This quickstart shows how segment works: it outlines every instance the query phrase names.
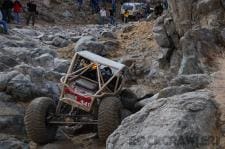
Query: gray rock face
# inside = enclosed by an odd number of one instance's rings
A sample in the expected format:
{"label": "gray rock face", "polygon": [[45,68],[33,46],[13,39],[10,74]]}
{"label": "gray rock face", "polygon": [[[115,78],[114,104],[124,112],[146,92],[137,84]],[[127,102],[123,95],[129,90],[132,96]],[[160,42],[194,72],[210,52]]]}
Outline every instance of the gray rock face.
{"label": "gray rock face", "polygon": [[13,149],[11,148],[18,149],[29,149],[29,148],[28,144],[19,140],[15,138],[3,138],[5,139],[0,139],[0,146],[5,149]]}
{"label": "gray rock face", "polygon": [[189,85],[194,88],[197,89],[201,89],[206,87],[210,84],[212,80],[211,80],[210,76],[209,76],[205,74],[194,74],[190,75],[179,75],[172,80],[170,81],[170,85],[175,86],[179,86],[183,84],[188,85]]}
{"label": "gray rock face", "polygon": [[92,36],[84,36],[80,38],[77,42],[74,50],[77,51],[81,51],[82,49],[82,44],[85,44],[86,42],[95,41],[97,40]]}
{"label": "gray rock face", "polygon": [[217,52],[220,51],[221,47],[219,47],[219,42],[217,39],[217,32],[207,29],[196,29],[198,30],[189,31],[181,38],[180,42],[182,49],[183,53],[183,57],[181,65],[179,72],[179,74],[193,74],[206,72],[210,70],[210,67],[207,65],[212,61],[212,57],[210,56],[213,52]]}
{"label": "gray rock face", "polygon": [[162,89],[159,93],[158,98],[165,98],[170,97],[176,95],[182,94],[188,92],[194,91],[196,89],[191,87],[192,86],[183,85],[181,86],[172,86]]}
{"label": "gray rock face", "polygon": [[[23,80],[19,79],[18,82],[18,83],[22,82],[25,87],[31,91],[27,94],[28,97],[26,98],[22,95],[24,94],[19,95],[18,101],[19,100],[31,100],[37,97],[44,96],[50,97],[55,99],[56,100],[58,99],[60,90],[59,89],[58,83],[63,74],[53,71],[46,71],[44,68],[40,67],[34,67],[27,65],[20,65],[15,68],[30,80],[26,84]],[[10,84],[10,81],[9,84],[7,86],[7,90],[10,91],[11,94],[11,89],[14,88],[17,92],[19,89],[21,89],[14,86],[18,84],[16,83]],[[9,90],[8,89],[9,86]]]}
{"label": "gray rock face", "polygon": [[53,40],[52,45],[53,45],[57,47],[64,47],[68,46],[69,42],[69,41],[63,38],[59,37],[55,37]]}
{"label": "gray rock face", "polygon": [[152,94],[152,90],[147,87],[149,86],[139,85],[132,85],[129,89],[135,94],[136,94],[138,99],[145,97],[147,95]]}
{"label": "gray rock face", "polygon": [[199,65],[199,61],[197,57],[194,55],[192,56],[184,56],[182,60],[180,68],[178,73],[181,74],[195,74],[204,73],[204,69]]}
{"label": "gray rock face", "polygon": [[114,33],[107,31],[105,31],[100,35],[104,38],[116,39],[116,35]]}
{"label": "gray rock face", "polygon": [[31,63],[32,61],[31,55],[28,49],[26,48],[9,47],[4,47],[6,48],[2,49],[3,54],[9,56],[11,58],[12,58],[18,62]]}
{"label": "gray rock face", "polygon": [[129,25],[123,28],[123,33],[127,33],[131,31],[133,31],[131,30],[135,27],[133,25]]}
{"label": "gray rock face", "polygon": [[34,57],[32,58],[38,57],[44,54],[48,54],[47,53],[53,56],[53,57],[57,57],[57,55],[56,51],[51,49],[45,48],[34,48],[36,49],[32,49],[31,52],[31,57]]}
{"label": "gray rock face", "polygon": [[180,36],[183,36],[185,32],[197,26],[208,28],[212,28],[222,26],[224,25],[223,19],[224,17],[224,9],[222,4],[221,6],[221,0],[196,0],[198,1],[190,0],[170,0],[172,1],[168,1],[168,2],[170,6],[171,10],[170,10],[178,32]]}
{"label": "gray rock face", "polygon": [[155,100],[157,100],[159,95],[159,93],[158,93],[153,96],[149,98],[144,99],[140,101],[135,104],[136,109],[140,109],[149,104]]}
{"label": "gray rock face", "polygon": [[33,88],[35,88],[35,86],[31,81],[29,77],[23,75],[23,74],[19,74],[16,76],[8,82],[7,89],[7,93],[11,95],[18,100],[26,101],[27,100],[32,100],[34,96],[33,97],[34,91],[33,93]]}
{"label": "gray rock face", "polygon": [[2,73],[0,76],[0,83],[1,89],[0,91],[5,91],[15,99],[15,101],[29,101],[37,97],[43,96],[47,96],[56,99],[54,100],[58,99],[59,94],[59,90],[58,83],[57,83],[62,76],[63,75],[59,73],[59,74],[55,72],[56,74],[52,76],[51,76],[49,72],[45,71],[42,67],[32,67],[28,65],[20,65],[15,68],[18,71],[14,71],[6,73]]}
{"label": "gray rock face", "polygon": [[[59,82],[60,78],[64,75],[68,68],[70,63],[68,60],[58,58],[57,49],[66,49],[68,45],[73,43],[79,41],[76,45],[82,50],[82,46],[87,48],[85,49],[94,52],[99,52],[99,54],[106,54],[106,49],[116,49],[118,45],[114,40],[113,34],[109,35],[111,33],[104,33],[103,38],[105,40],[110,40],[105,43],[99,43],[96,39],[100,38],[103,31],[107,32],[114,27],[107,27],[95,25],[91,25],[89,26],[82,26],[68,29],[56,26],[54,27],[40,27],[29,29],[24,28],[22,29],[10,29],[10,35],[0,35],[0,127],[1,131],[0,138],[0,148],[8,149],[12,149],[16,148],[27,149],[29,148],[28,144],[23,142],[19,136],[25,136],[24,123],[23,121],[25,109],[28,103],[36,97],[46,96],[51,98],[57,102],[60,93]],[[51,21],[50,15],[40,12],[40,17]],[[83,37],[81,40],[82,34],[88,35],[92,35],[95,37]],[[12,136],[8,138],[4,138],[2,133],[14,136]],[[18,139],[10,138],[15,136]],[[102,44],[108,45],[106,47]],[[65,46],[66,48],[60,48]],[[79,47],[79,42],[81,43]]]}
{"label": "gray rock face", "polygon": [[0,100],[4,102],[12,102],[13,100],[12,96],[9,95],[4,92],[0,92]]}
{"label": "gray rock face", "polygon": [[76,37],[71,37],[71,41],[76,42],[81,38],[83,37],[81,36],[74,36]]}
{"label": "gray rock face", "polygon": [[[23,118],[25,110],[24,107],[16,105],[14,102],[10,102],[2,101],[2,99],[0,99],[0,123],[1,133],[18,134],[23,134],[25,132]],[[0,97],[2,97],[1,95]]]}
{"label": "gray rock face", "polygon": [[218,110],[216,105],[213,100],[213,95],[209,92],[205,90],[198,90],[200,91],[191,92],[179,95],[161,99],[155,100],[146,106],[140,111],[126,118],[113,134],[107,139],[107,149],[113,149],[118,148],[125,149],[129,148],[134,149],[138,148],[147,149],[162,149],[166,148],[173,149],[202,148],[200,149],[206,148],[209,146],[212,148],[217,145],[209,141],[204,142],[200,142],[201,138],[218,137],[219,134],[212,132],[218,132],[217,128],[218,118],[217,114]]}
{"label": "gray rock face", "polygon": [[[160,61],[161,65],[165,67],[165,64],[169,65],[170,70],[179,74],[190,74],[207,73],[214,68],[210,68],[210,62],[213,60],[210,56],[213,51],[218,51],[222,49],[221,45],[224,45],[223,38],[223,31],[221,31],[225,25],[224,21],[222,21],[225,17],[223,5],[223,1],[219,0],[172,0],[168,1],[170,8],[169,13],[165,13],[162,17],[158,18],[153,30],[154,36],[157,42],[164,52],[161,56]],[[180,69],[175,68],[180,66]],[[221,41],[217,41],[218,38]]]}
{"label": "gray rock face", "polygon": [[23,36],[30,36],[34,37],[39,35],[41,34],[37,32],[37,31],[29,29],[22,28],[18,29],[19,28],[14,28],[13,31],[14,31],[21,34]]}
{"label": "gray rock face", "polygon": [[85,50],[90,51],[97,54],[101,55],[105,55],[107,54],[107,50],[106,50],[104,45],[96,41],[95,40],[93,37],[89,36],[84,36],[86,37],[83,37],[77,42],[74,50],[77,52],[79,51],[83,51]]}
{"label": "gray rock face", "polygon": [[101,44],[105,46],[106,52],[107,53],[112,52],[118,49],[119,47],[119,42],[114,40],[106,40],[108,41],[104,41],[100,42]]}
{"label": "gray rock face", "polygon": [[0,54],[0,63],[5,65],[9,67],[13,67],[19,64],[18,63],[18,62],[12,58],[8,56],[4,55],[1,56]]}
{"label": "gray rock face", "polygon": [[169,48],[171,47],[171,43],[169,39],[168,35],[166,31],[166,28],[164,26],[164,17],[160,18],[159,18],[156,23],[153,29],[153,33],[154,37],[155,38],[157,42],[160,47]]}
{"label": "gray rock face", "polygon": [[70,18],[74,15],[71,14],[71,11],[70,13],[67,9],[62,15],[66,18]]}
{"label": "gray rock face", "polygon": [[[221,43],[223,44],[224,47],[225,45],[225,28],[221,31],[220,36]],[[224,3],[225,3],[225,2],[224,1]]]}
{"label": "gray rock face", "polygon": [[35,58],[35,64],[39,66],[41,66],[47,68],[52,68],[54,65],[54,57],[51,55],[47,53],[45,54],[44,54],[40,56]]}
{"label": "gray rock face", "polygon": [[66,60],[55,58],[54,61],[54,71],[56,71],[62,73],[66,73],[69,67],[70,63],[68,60]]}

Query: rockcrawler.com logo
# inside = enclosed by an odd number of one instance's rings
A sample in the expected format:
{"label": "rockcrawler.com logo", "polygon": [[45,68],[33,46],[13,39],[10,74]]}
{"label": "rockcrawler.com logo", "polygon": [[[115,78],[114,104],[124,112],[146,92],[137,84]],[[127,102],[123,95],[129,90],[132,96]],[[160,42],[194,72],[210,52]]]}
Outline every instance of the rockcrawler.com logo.
{"label": "rockcrawler.com logo", "polygon": [[220,140],[219,137],[209,136],[199,135],[195,134],[197,135],[192,134],[194,135],[169,136],[148,136],[147,140],[144,136],[140,137],[134,137],[129,139],[129,145],[136,145],[145,140],[145,144],[144,146],[165,146],[190,146],[195,147],[199,146],[218,145]]}

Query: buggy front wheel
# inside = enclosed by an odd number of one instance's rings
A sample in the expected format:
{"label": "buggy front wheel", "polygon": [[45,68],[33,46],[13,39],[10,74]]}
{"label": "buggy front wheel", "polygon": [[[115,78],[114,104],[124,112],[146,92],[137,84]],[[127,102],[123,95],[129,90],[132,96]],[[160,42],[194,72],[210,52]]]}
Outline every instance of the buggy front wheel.
{"label": "buggy front wheel", "polygon": [[25,117],[24,119],[26,131],[29,138],[35,142],[39,144],[45,144],[50,142],[54,140],[56,134],[57,128],[57,126],[55,126],[48,124],[47,119],[50,115],[55,113],[56,107],[52,99],[47,97],[41,97],[33,100],[28,107],[26,111]]}
{"label": "buggy front wheel", "polygon": [[107,97],[103,98],[100,104],[98,112],[98,136],[101,141],[105,141],[108,137],[119,125],[121,121],[120,114],[121,108],[122,110],[122,105],[119,99],[115,97]]}

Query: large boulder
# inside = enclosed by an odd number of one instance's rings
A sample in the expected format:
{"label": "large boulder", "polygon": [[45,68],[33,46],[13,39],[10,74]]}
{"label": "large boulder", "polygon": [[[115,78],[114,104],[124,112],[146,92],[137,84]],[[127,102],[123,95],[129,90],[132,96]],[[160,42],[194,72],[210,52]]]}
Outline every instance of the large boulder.
{"label": "large boulder", "polygon": [[90,51],[97,54],[105,56],[103,55],[107,55],[108,52],[110,52],[106,50],[104,45],[95,40],[95,38],[91,36],[86,36],[82,37],[82,38],[78,40],[78,43],[77,41],[74,51],[75,49],[75,52],[83,51],[85,50]]}
{"label": "large boulder", "polygon": [[182,50],[183,54],[183,58],[181,64],[179,72],[179,74],[195,74],[207,72],[211,70],[210,65],[213,61],[212,53],[219,52],[221,49],[218,38],[217,31],[213,30],[205,29],[196,29],[198,30],[194,30],[186,32],[184,36],[181,38],[180,43]]}
{"label": "large boulder", "polygon": [[[221,0],[168,0],[169,6],[169,13],[166,13],[157,19],[155,26],[154,24],[153,33],[156,41],[163,50],[163,52],[160,56],[160,61],[163,65],[170,64],[170,71],[180,74],[190,74],[207,73],[215,68],[210,68],[213,59],[211,56],[213,52],[217,52],[222,49],[223,49],[222,45],[224,45],[223,29],[225,25],[224,21],[223,21],[225,17],[223,4],[225,3]],[[181,67],[178,69],[176,68]]]}
{"label": "large boulder", "polygon": [[183,85],[181,86],[172,86],[162,89],[159,93],[158,99],[159,98],[165,98],[170,97],[176,95],[182,94],[188,92],[194,91],[195,89],[189,86]]}
{"label": "large boulder", "polygon": [[219,119],[218,112],[218,108],[216,104],[213,100],[213,96],[212,93],[206,90],[198,90],[200,91],[191,92],[179,95],[161,99],[155,100],[146,106],[140,111],[134,114],[123,120],[121,125],[111,134],[107,140],[106,148],[109,149],[121,148],[122,149],[130,148],[137,149],[135,148],[152,149],[161,149],[170,148],[170,149],[205,148],[209,147],[214,149],[217,145],[216,143],[210,140],[201,140],[204,138],[215,138],[219,137],[219,130],[218,125]]}
{"label": "large boulder", "polygon": [[54,71],[56,71],[62,73],[66,73],[69,67],[70,63],[68,60],[61,59],[55,58],[54,61]]}
{"label": "large boulder", "polygon": [[19,62],[30,63],[32,62],[32,59],[30,51],[26,48],[22,47],[21,48],[15,47],[6,47],[2,49],[1,52],[5,55],[9,56],[9,57],[14,59],[15,60]]}
{"label": "large boulder", "polygon": [[36,87],[31,81],[30,77],[28,76],[26,76],[22,74],[19,74],[17,75],[8,82],[7,89],[7,93],[13,96],[15,99],[23,101],[32,100],[34,96],[35,95],[36,95],[35,91]]}
{"label": "large boulder", "polygon": [[168,2],[170,6],[170,11],[176,26],[176,29],[181,37],[182,36],[189,30],[197,26],[207,28],[213,28],[217,27],[224,26],[224,15],[225,17],[223,5],[221,5],[221,0],[170,0]]}
{"label": "large boulder", "polygon": [[16,76],[19,72],[15,71],[10,72],[6,73],[8,72],[1,72],[0,75],[0,91],[5,91],[7,87],[9,81]]}
{"label": "large boulder", "polygon": [[19,139],[14,138],[10,137],[12,138],[6,137],[8,138],[0,138],[0,144],[1,148],[6,149],[28,149],[29,147],[29,145],[23,141],[17,140]]}
{"label": "large boulder", "polygon": [[59,89],[58,83],[60,79],[64,74],[50,70],[51,71],[46,71],[44,68],[40,67],[34,67],[27,65],[20,65],[15,68],[15,69],[20,72],[23,76],[29,80],[28,82],[18,81],[12,84],[10,81],[7,87],[9,93],[15,96],[13,91],[9,92],[13,88],[14,91],[15,89],[15,92],[20,92],[20,88],[15,88],[15,87],[18,83],[22,83],[26,88],[28,90],[24,90],[24,93],[29,90],[30,92],[27,93],[27,98],[23,97],[25,96],[19,95],[18,101],[19,100],[21,100],[21,98],[25,100],[29,100],[38,97],[43,96],[52,97],[50,98],[58,99],[60,90]]}
{"label": "large boulder", "polygon": [[14,99],[13,100],[12,96],[9,95],[4,92],[0,92],[0,101],[7,102],[12,102]]}
{"label": "large boulder", "polygon": [[207,87],[212,81],[212,80],[209,75],[205,74],[192,74],[190,75],[179,75],[170,81],[170,85],[175,86],[179,86],[183,84],[188,85],[189,85],[194,88],[197,89],[202,89]]}
{"label": "large boulder", "polygon": [[57,47],[65,47],[69,45],[69,41],[66,39],[59,36],[58,36],[54,38],[52,44],[53,45]]}
{"label": "large boulder", "polygon": [[18,62],[14,59],[6,55],[2,55],[2,57],[0,54],[0,63],[1,63],[9,67],[10,69],[10,67],[14,67],[14,66],[18,65]]}
{"label": "large boulder", "polygon": [[25,132],[23,119],[25,111],[25,108],[16,104],[17,103],[11,102],[7,102],[0,99],[0,125],[1,133],[16,134],[23,134]]}
{"label": "large boulder", "polygon": [[145,106],[149,104],[155,100],[157,100],[159,95],[158,93],[153,96],[149,98],[144,98],[146,99],[141,100],[135,104],[135,109],[139,110]]}
{"label": "large boulder", "polygon": [[103,38],[116,39],[116,34],[112,32],[108,31],[105,31],[101,33],[101,35]]}
{"label": "large boulder", "polygon": [[47,53],[44,53],[46,54],[42,54],[41,56],[35,58],[34,60],[35,60],[34,64],[38,66],[41,66],[46,68],[50,68],[54,67],[54,57],[51,55]]}
{"label": "large boulder", "polygon": [[165,16],[163,16],[159,18],[153,28],[153,34],[156,41],[160,47],[169,48],[173,46],[170,40],[170,38],[168,34],[167,33],[166,29],[164,25],[164,20]]}
{"label": "large boulder", "polygon": [[153,90],[147,86],[145,85],[132,85],[129,89],[136,95],[138,99],[144,98],[145,97],[149,95],[151,96],[153,94]]}
{"label": "large boulder", "polygon": [[41,34],[39,32],[32,29],[18,28],[13,28],[12,31],[13,31],[20,34],[20,35],[33,37],[38,36]]}
{"label": "large boulder", "polygon": [[30,51],[32,59],[33,58],[38,57],[44,54],[48,54],[47,53],[53,56],[53,57],[57,57],[57,52],[54,50],[46,48],[34,48],[36,49],[31,49]]}

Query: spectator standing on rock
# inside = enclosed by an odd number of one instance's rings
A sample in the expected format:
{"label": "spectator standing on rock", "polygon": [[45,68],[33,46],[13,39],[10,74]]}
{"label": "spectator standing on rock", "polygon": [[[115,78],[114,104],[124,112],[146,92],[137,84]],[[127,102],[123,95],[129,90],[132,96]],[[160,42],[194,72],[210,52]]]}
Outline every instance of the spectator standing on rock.
{"label": "spectator standing on rock", "polygon": [[1,10],[0,11],[0,27],[2,24],[3,28],[3,32],[7,34],[8,33],[8,29],[7,22],[3,20],[3,16]]}
{"label": "spectator standing on rock", "polygon": [[109,11],[110,22],[113,26],[115,24],[114,13],[114,12],[111,8]]}
{"label": "spectator standing on rock", "polygon": [[130,12],[126,9],[124,13],[124,23],[127,23],[128,21],[129,13]]}
{"label": "spectator standing on rock", "polygon": [[100,12],[99,11],[99,1],[97,0],[90,0],[90,4],[92,9],[92,14]]}
{"label": "spectator standing on rock", "polygon": [[156,17],[161,16],[163,12],[163,7],[161,3],[157,3],[157,4],[154,9],[154,14],[155,12]]}
{"label": "spectator standing on rock", "polygon": [[77,0],[78,2],[78,10],[81,11],[83,3],[83,0]]}
{"label": "spectator standing on rock", "polygon": [[20,2],[18,1],[20,0],[15,0],[14,4],[13,5],[13,6],[14,20],[16,24],[20,24],[20,14],[22,11],[22,6]]}
{"label": "spectator standing on rock", "polygon": [[112,10],[115,15],[116,12],[116,0],[112,0]]}
{"label": "spectator standing on rock", "polygon": [[163,0],[163,5],[165,10],[168,9],[168,1],[167,0]]}
{"label": "spectator standing on rock", "polygon": [[9,23],[10,23],[12,17],[11,12],[11,11],[13,7],[13,2],[10,0],[4,0],[2,6],[2,8],[3,20]]}
{"label": "spectator standing on rock", "polygon": [[32,19],[32,24],[34,27],[35,21],[35,16],[36,18],[37,9],[36,11],[37,5],[33,2],[35,1],[31,0],[27,3],[28,13],[28,15],[26,24],[29,25],[30,19]]}
{"label": "spectator standing on rock", "polygon": [[104,24],[105,22],[106,17],[107,17],[105,8],[103,6],[100,11],[100,24]]}

